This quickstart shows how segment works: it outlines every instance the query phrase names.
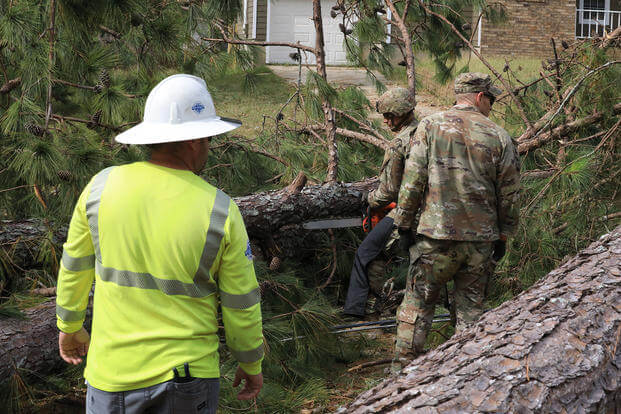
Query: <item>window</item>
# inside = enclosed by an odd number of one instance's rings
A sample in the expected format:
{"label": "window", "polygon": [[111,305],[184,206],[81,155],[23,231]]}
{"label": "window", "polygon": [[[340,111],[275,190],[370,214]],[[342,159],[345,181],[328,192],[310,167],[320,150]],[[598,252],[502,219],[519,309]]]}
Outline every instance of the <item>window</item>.
{"label": "window", "polygon": [[580,0],[580,10],[578,10],[580,24],[592,24],[605,26],[609,24],[610,16],[610,0]]}

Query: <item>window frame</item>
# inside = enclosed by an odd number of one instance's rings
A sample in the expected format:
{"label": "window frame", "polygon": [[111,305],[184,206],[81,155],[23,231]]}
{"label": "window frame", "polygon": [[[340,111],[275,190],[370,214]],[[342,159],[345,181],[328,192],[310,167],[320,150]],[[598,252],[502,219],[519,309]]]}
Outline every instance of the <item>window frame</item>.
{"label": "window frame", "polygon": [[[610,23],[610,0],[604,0],[604,9],[600,10],[595,9],[585,9],[584,4],[584,0],[579,1],[580,6],[578,14],[579,16],[578,23],[592,25],[590,24],[606,26]],[[587,10],[590,12],[593,11],[604,14],[604,18],[600,20],[600,19],[585,18],[585,11]]]}

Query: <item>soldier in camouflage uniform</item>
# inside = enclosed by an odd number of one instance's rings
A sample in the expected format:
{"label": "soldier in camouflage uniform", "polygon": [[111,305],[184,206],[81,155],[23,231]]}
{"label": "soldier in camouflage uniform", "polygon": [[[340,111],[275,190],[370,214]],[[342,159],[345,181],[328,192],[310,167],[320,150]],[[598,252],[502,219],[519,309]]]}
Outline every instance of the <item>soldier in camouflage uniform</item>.
{"label": "soldier in camouflage uniform", "polygon": [[[376,110],[384,116],[384,122],[391,130],[397,134],[386,151],[379,174],[379,185],[377,189],[369,193],[365,200],[371,209],[380,209],[392,203],[397,201],[406,155],[409,151],[410,140],[416,130],[418,122],[415,118],[413,110],[415,105],[414,96],[405,88],[394,88],[384,93],[378,100],[376,104]],[[398,236],[396,229],[393,229],[393,210],[385,218],[381,220],[367,236],[357,251],[350,279],[350,283],[344,309],[345,314],[356,316],[364,316],[368,292],[370,290],[377,298],[381,297],[388,262],[395,253]]]}
{"label": "soldier in camouflage uniform", "polygon": [[[426,117],[420,123],[411,143],[409,154],[406,160],[394,221],[405,246],[409,245],[410,263],[405,296],[397,315],[396,361],[412,358],[422,352],[432,320],[440,291],[448,281],[454,280],[454,296],[458,331],[479,318],[482,313],[486,287],[496,263],[504,255],[506,238],[514,232],[518,224],[519,160],[515,145],[507,132],[488,118],[493,103],[500,90],[494,87],[489,76],[481,73],[466,73],[458,76],[455,82],[456,104],[452,109]],[[420,217],[417,225],[413,222],[420,208]],[[392,370],[399,369],[399,364],[395,363]]]}

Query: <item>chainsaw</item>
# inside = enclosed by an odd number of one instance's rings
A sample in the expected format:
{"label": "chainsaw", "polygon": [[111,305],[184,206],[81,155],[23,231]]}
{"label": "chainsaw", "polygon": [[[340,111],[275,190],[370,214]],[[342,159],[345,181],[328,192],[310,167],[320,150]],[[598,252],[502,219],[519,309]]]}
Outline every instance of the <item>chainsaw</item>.
{"label": "chainsaw", "polygon": [[365,210],[361,217],[351,218],[342,218],[319,220],[306,222],[302,225],[304,229],[311,230],[357,227],[361,226],[364,232],[367,233],[371,231],[392,209],[396,207],[396,203],[392,202],[384,207],[377,209],[372,209],[369,207]]}

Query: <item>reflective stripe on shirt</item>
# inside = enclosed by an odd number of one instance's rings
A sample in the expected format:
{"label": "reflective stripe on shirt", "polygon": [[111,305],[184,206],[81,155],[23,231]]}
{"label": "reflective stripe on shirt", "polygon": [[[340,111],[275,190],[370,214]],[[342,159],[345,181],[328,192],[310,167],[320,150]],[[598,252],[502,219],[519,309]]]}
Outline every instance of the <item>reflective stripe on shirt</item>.
{"label": "reflective stripe on shirt", "polygon": [[65,322],[83,321],[85,317],[86,313],[86,309],[79,311],[74,311],[67,309],[63,307],[56,303],[56,314],[59,318]]}
{"label": "reflective stripe on shirt", "polygon": [[[153,276],[149,273],[135,272],[108,267],[103,265],[99,240],[99,210],[102,194],[111,170],[115,167],[109,167],[101,172],[94,178],[86,204],[86,213],[95,251],[95,264],[96,272],[103,281],[115,283],[120,286],[158,290],[167,295],[180,295],[198,298],[208,296],[215,293],[217,289],[215,282],[210,276],[209,270],[216,259],[224,233],[224,228],[228,215],[230,199],[223,191],[217,190],[215,199],[211,214],[206,238],[198,268],[192,283],[187,283],[174,279],[164,279]],[[235,303],[247,303],[253,299],[243,298],[239,300],[230,300],[234,305],[229,307],[239,308]],[[248,296],[246,295],[229,295],[233,296]]]}
{"label": "reflective stripe on shirt", "polygon": [[76,272],[93,269],[95,266],[95,254],[91,255],[82,257],[73,257],[65,251],[63,251],[61,262],[64,267],[69,271]]}
{"label": "reflective stripe on shirt", "polygon": [[228,348],[237,361],[243,363],[251,363],[257,361],[263,357],[264,353],[264,345],[263,343],[256,348],[252,350],[244,351],[240,351]]}
{"label": "reflective stripe on shirt", "polygon": [[220,290],[221,305],[229,308],[238,309],[246,309],[251,307],[255,305],[260,302],[260,292],[259,288],[257,288],[246,294],[231,294]]}

